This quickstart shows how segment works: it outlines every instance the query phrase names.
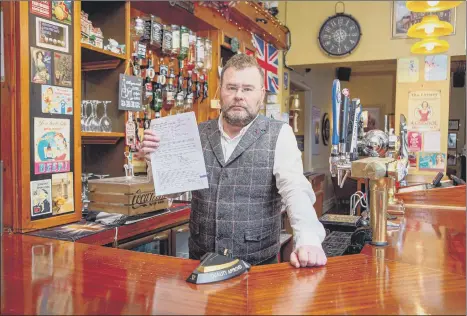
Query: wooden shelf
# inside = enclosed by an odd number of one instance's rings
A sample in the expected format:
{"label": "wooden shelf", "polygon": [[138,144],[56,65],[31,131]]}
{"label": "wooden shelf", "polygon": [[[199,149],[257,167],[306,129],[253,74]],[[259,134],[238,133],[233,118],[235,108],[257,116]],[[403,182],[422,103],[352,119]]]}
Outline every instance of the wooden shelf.
{"label": "wooden shelf", "polygon": [[100,132],[82,132],[81,135],[82,140],[82,144],[107,144],[112,145],[116,144],[119,140],[119,139],[124,137],[126,135],[122,132],[112,132],[108,133]]}
{"label": "wooden shelf", "polygon": [[93,62],[113,60],[117,59],[119,64],[122,61],[126,60],[126,56],[122,54],[118,54],[110,51],[98,48],[86,43],[81,43],[82,63],[83,65],[89,62]]}
{"label": "wooden shelf", "polygon": [[116,59],[112,59],[114,60],[97,61],[93,62],[83,62],[81,65],[81,71],[84,72],[102,70],[116,69],[120,64],[122,60]]}

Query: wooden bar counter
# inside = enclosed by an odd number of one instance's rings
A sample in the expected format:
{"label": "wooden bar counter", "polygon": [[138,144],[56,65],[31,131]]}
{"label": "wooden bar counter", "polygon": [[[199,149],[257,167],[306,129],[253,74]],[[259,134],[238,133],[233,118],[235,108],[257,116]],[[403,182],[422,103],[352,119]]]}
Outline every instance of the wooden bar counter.
{"label": "wooden bar counter", "polygon": [[408,209],[404,218],[399,219],[400,228],[389,232],[389,246],[381,249],[366,246],[361,254],[329,258],[327,265],[319,268],[294,268],[288,263],[254,267],[246,274],[222,283],[202,285],[193,285],[185,281],[199,261],[132,252],[94,245],[54,240],[19,234],[4,235],[2,239],[1,300],[1,314],[243,314],[462,314],[466,313],[465,246],[465,211]]}

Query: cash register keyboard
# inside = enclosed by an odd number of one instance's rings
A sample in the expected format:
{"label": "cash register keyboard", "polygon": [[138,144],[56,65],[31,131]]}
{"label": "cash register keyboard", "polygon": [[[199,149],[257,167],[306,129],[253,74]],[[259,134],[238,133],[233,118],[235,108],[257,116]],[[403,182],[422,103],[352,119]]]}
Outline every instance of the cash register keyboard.
{"label": "cash register keyboard", "polygon": [[327,235],[322,244],[323,249],[327,257],[340,256],[344,254],[351,242],[351,237],[353,232],[334,231]]}

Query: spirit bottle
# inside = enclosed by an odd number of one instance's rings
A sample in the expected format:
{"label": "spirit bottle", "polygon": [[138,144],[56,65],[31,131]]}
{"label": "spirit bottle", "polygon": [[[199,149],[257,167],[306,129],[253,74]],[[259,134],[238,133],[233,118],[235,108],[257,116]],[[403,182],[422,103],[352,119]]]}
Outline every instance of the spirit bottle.
{"label": "spirit bottle", "polygon": [[211,70],[212,66],[212,41],[206,38],[205,41],[205,45],[204,50],[205,54],[204,59],[204,65],[203,70],[204,72],[208,72]]}
{"label": "spirit bottle", "polygon": [[172,31],[171,26],[167,25],[164,25],[163,30],[163,37],[162,50],[162,54],[166,55],[170,55],[172,51]]}
{"label": "spirit bottle", "polygon": [[186,65],[187,70],[192,70],[195,68],[196,60],[196,38],[197,40],[196,34],[195,32],[189,31],[189,47]]}
{"label": "spirit bottle", "polygon": [[171,57],[173,58],[177,58],[180,54],[180,27],[177,25],[173,25],[171,26],[172,30],[172,44]]}
{"label": "spirit bottle", "polygon": [[175,103],[175,98],[174,77],[175,77],[173,68],[171,68],[169,77],[168,82],[168,83],[163,91],[163,107],[168,113],[174,107]]}
{"label": "spirit bottle", "polygon": [[151,16],[151,37],[150,44],[155,47],[157,48],[161,48],[162,47],[163,37],[163,25],[156,21],[156,17],[152,15]]}
{"label": "spirit bottle", "polygon": [[196,60],[195,67],[199,72],[203,69],[204,65],[205,52],[204,49],[204,38],[198,37],[197,36],[196,45]]}
{"label": "spirit bottle", "polygon": [[180,49],[180,54],[178,55],[178,59],[182,61],[186,59],[188,57],[189,45],[190,30],[186,27],[185,26],[181,26],[180,31],[181,44]]}

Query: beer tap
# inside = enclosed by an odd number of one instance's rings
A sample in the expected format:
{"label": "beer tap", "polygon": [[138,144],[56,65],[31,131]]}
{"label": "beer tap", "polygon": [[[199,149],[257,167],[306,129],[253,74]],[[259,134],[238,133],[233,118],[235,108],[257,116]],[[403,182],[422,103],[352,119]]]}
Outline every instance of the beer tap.
{"label": "beer tap", "polygon": [[337,175],[337,166],[339,158],[339,112],[340,114],[341,99],[340,82],[337,78],[333,81],[332,92],[332,104],[333,126],[332,141],[331,152],[331,156],[329,160],[331,176],[334,177]]}
{"label": "beer tap", "polygon": [[208,99],[208,84],[207,77],[204,82],[203,89],[203,94],[201,102],[205,100],[207,97]]}
{"label": "beer tap", "polygon": [[352,108],[354,109],[354,113],[350,117],[351,120],[353,120],[352,129],[350,150],[350,161],[354,161],[358,159],[358,133],[360,126],[360,119],[362,111],[362,107],[360,103],[360,99],[356,98],[355,98],[353,99],[352,100]]}

